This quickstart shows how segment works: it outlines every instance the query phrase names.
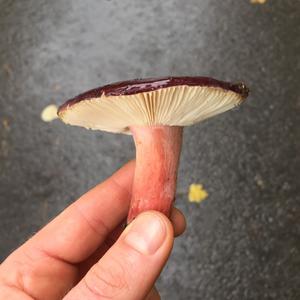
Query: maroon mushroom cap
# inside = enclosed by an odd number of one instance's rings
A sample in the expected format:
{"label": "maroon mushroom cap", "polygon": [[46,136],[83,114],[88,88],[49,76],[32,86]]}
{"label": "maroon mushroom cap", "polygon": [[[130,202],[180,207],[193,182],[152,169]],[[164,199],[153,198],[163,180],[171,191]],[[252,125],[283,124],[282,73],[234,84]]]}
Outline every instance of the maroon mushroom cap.
{"label": "maroon mushroom cap", "polygon": [[114,83],[90,90],[74,98],[69,100],[59,108],[58,115],[64,122],[73,125],[81,126],[92,129],[96,129],[117,132],[127,132],[129,126],[136,125],[158,125],[181,126],[191,125],[232,108],[240,104],[248,95],[249,89],[242,83],[235,84],[206,77],[166,77],[164,78],[138,79]]}

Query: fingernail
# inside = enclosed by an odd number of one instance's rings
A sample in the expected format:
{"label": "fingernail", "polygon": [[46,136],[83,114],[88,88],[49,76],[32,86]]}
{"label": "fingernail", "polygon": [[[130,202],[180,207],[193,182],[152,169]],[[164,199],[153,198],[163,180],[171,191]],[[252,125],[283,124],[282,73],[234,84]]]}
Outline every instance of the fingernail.
{"label": "fingernail", "polygon": [[125,235],[124,241],[131,247],[143,254],[150,255],[155,253],[159,249],[163,242],[166,236],[166,225],[164,221],[159,216],[152,213],[144,213],[136,218],[126,229],[124,233]]}

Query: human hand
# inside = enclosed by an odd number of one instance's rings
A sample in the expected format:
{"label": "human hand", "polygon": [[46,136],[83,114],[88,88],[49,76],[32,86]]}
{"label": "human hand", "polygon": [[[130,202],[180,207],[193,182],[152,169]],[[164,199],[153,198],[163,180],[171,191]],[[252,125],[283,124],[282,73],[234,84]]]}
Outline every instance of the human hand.
{"label": "human hand", "polygon": [[168,258],[172,248],[174,237],[183,233],[185,226],[185,219],[181,212],[174,208],[171,215],[171,222],[163,215],[157,212],[147,212],[140,215],[123,231],[125,219],[129,208],[131,187],[134,170],[134,162],[130,162],[118,171],[111,177],[88,192],[70,206],[18,249],[13,252],[0,266],[0,299],[21,300],[49,300],[56,299],[77,300],[117,299],[136,300],[145,299],[149,300],[160,299],[159,295],[154,286],[155,282]]}

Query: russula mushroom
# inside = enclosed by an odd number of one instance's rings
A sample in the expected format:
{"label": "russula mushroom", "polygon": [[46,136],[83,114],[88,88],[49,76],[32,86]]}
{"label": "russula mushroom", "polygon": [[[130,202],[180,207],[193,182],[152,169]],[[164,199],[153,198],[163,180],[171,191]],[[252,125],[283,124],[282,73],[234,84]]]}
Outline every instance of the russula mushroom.
{"label": "russula mushroom", "polygon": [[182,140],[183,127],[194,124],[235,107],[241,103],[248,95],[248,88],[242,83],[233,84],[205,77],[166,77],[168,78],[134,80],[115,83],[88,91],[68,101],[58,109],[58,114],[62,121],[68,124],[80,126],[90,129],[132,134],[136,148],[136,164],[130,209],[128,216],[128,223],[132,220],[141,212],[147,210],[158,210],[169,216],[175,193],[177,172]]}

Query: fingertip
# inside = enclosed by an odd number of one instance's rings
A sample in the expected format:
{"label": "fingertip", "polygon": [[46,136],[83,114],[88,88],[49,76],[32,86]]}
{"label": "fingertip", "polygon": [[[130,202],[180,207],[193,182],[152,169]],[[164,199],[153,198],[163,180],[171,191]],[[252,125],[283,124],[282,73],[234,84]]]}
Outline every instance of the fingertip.
{"label": "fingertip", "polygon": [[158,250],[164,246],[164,248],[167,247],[167,251],[169,251],[173,243],[174,232],[173,227],[171,223],[167,217],[161,213],[156,211],[148,211],[142,213],[128,225],[124,232],[123,231],[122,237],[125,243],[139,252],[145,255],[151,255],[155,254]]}
{"label": "fingertip", "polygon": [[174,231],[174,236],[176,237],[181,235],[182,234],[183,234],[186,229],[186,219],[184,215],[178,208],[174,207],[173,208],[171,212],[170,219],[173,225]]}

